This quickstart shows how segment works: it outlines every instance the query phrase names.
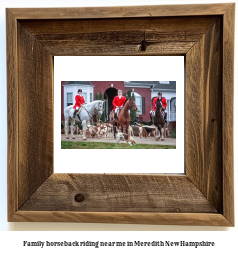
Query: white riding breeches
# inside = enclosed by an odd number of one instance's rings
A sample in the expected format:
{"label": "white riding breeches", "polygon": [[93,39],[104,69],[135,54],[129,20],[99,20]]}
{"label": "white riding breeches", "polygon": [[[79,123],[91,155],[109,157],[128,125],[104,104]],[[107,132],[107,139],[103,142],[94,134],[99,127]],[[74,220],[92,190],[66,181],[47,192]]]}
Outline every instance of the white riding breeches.
{"label": "white riding breeches", "polygon": [[[116,113],[117,117],[120,109],[118,106],[115,110],[115,115]],[[130,115],[130,110],[128,110],[128,114]]]}
{"label": "white riding breeches", "polygon": [[117,107],[115,110],[115,113],[117,116],[120,108]]}
{"label": "white riding breeches", "polygon": [[[152,114],[152,116],[155,116],[155,111],[152,111],[151,109],[150,114]],[[161,112],[167,113],[167,111],[165,110]]]}
{"label": "white riding breeches", "polygon": [[155,111],[152,111],[151,109],[150,113],[153,118],[155,115]]}

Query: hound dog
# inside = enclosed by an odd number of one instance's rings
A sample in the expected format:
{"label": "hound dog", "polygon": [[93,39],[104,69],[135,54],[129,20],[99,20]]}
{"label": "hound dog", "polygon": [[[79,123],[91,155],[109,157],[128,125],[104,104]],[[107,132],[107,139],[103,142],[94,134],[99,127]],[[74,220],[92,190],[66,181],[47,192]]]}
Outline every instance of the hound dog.
{"label": "hound dog", "polygon": [[155,137],[155,127],[153,126],[142,126],[144,127],[139,127],[139,135],[140,139],[142,137],[148,138],[146,137]]}
{"label": "hound dog", "polygon": [[134,137],[134,132],[132,127],[130,126],[132,125],[129,125],[128,130],[129,135]]}
{"label": "hound dog", "polygon": [[126,144],[129,144],[131,147],[133,143],[135,146],[136,142],[132,136],[130,136],[127,134],[119,132],[116,136],[116,143],[119,144],[122,142],[120,141],[126,141]]}
{"label": "hound dog", "polygon": [[169,123],[166,123],[164,127],[164,136],[165,138],[170,136],[169,127]]}

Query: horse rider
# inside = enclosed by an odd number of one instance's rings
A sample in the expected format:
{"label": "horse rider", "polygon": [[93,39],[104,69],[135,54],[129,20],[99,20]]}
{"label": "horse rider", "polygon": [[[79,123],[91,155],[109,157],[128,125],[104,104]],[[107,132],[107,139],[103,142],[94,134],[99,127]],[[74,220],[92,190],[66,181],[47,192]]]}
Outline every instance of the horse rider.
{"label": "horse rider", "polygon": [[165,97],[162,97],[162,92],[159,92],[157,98],[154,98],[153,103],[153,107],[151,111],[150,112],[151,116],[153,116],[155,112],[156,107],[156,103],[159,98],[160,103],[161,102],[163,114],[164,114],[164,119],[166,123],[167,121],[167,110],[166,112],[167,105],[167,101]]}
{"label": "horse rider", "polygon": [[126,97],[124,96],[122,96],[122,91],[120,90],[118,90],[118,96],[115,96],[113,101],[112,103],[114,107],[114,109],[113,109],[115,112],[115,117],[117,120],[118,116],[118,115],[124,104],[126,100]]}
{"label": "horse rider", "polygon": [[79,110],[82,104],[83,106],[85,103],[85,102],[84,98],[82,94],[82,90],[80,89],[79,88],[78,93],[75,97],[75,104],[73,108],[75,109],[74,114],[74,116],[79,113]]}

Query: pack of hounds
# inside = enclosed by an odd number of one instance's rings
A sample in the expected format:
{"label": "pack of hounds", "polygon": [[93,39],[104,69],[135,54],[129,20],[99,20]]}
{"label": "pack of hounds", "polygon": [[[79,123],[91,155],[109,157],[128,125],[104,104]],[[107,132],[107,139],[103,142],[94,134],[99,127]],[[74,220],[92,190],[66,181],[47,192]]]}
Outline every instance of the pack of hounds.
{"label": "pack of hounds", "polygon": [[[96,137],[100,139],[101,137],[105,137],[105,138],[109,137],[113,137],[113,127],[111,124],[105,123],[98,123],[97,126],[89,125],[87,128],[86,134],[87,138],[92,138]],[[131,146],[136,144],[136,142],[133,137],[134,136],[132,127],[130,126],[129,125],[128,134],[121,132],[116,126],[116,133],[117,131],[116,138],[116,143],[118,144],[125,143],[130,145]],[[82,135],[81,133],[81,129],[80,132],[81,136]]]}
{"label": "pack of hounds", "polygon": [[[103,123],[99,122],[96,126],[92,125],[87,125],[86,136],[88,138],[96,138],[100,139],[102,137],[106,138],[109,137],[113,137],[113,127],[114,126],[109,123]],[[134,132],[132,126],[129,126],[128,133],[123,132],[116,127],[116,142],[117,144],[121,144],[123,143],[128,144],[131,146],[136,145],[136,142],[134,138]],[[141,126],[141,125],[137,123],[134,127],[138,128],[139,132],[139,136],[140,138],[155,137],[156,129],[157,128],[153,125],[149,126]],[[73,126],[74,130],[74,133],[78,135],[79,136],[83,134],[81,129],[79,129],[77,125]],[[164,133],[165,137],[170,135],[169,132],[168,124],[167,123],[164,127]]]}
{"label": "pack of hounds", "polygon": [[[136,144],[136,142],[134,138],[134,134],[132,126],[129,126],[128,133],[128,134],[120,132],[121,131],[117,129],[116,142],[117,143],[119,144],[124,141],[126,143],[132,146]],[[139,129],[139,136],[140,138],[145,137],[143,138],[151,137],[155,137],[156,133],[156,128],[154,125],[148,126],[141,126],[140,124],[136,124],[136,125]],[[164,137],[168,137],[170,135],[169,132],[169,125],[167,122],[164,127]]]}

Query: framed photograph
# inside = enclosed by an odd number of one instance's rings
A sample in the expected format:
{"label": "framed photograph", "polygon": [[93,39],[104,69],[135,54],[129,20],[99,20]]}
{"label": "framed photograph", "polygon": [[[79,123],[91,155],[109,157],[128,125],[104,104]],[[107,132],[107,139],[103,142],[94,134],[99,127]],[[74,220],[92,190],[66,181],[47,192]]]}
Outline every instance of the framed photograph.
{"label": "framed photograph", "polygon": [[[174,173],[184,174],[184,56],[144,56],[140,57],[134,56],[83,56],[63,57],[54,57],[54,147],[54,161],[55,173],[149,173]],[[100,162],[96,166],[90,163],[90,167],[75,167],[75,160],[69,160],[69,155],[78,158],[88,158]],[[152,158],[160,157],[159,167],[154,167],[146,160],[136,158],[143,158],[145,154]],[[77,98],[82,98],[83,105],[76,115]],[[102,81],[106,79],[109,80],[132,79],[147,80],[151,81]],[[96,117],[97,112],[93,110],[101,104],[103,108],[98,119]],[[61,81],[64,80],[89,80],[92,75],[93,68],[93,78],[101,81]],[[177,81],[153,81],[159,78],[163,80],[170,78]],[[85,136],[83,134],[83,123],[85,117]],[[162,107],[156,108],[158,98]],[[156,112],[159,121],[154,120]],[[98,149],[89,153],[88,149]],[[104,162],[105,152],[108,159]],[[117,94],[121,92],[121,99]],[[122,124],[118,123],[122,118]],[[178,132],[178,139],[175,137]],[[112,162],[118,160],[119,163]]]}
{"label": "framed photograph", "polygon": [[[8,110],[8,222],[67,222],[126,223],[176,225],[195,225],[234,226],[233,142],[233,86],[234,64],[234,31],[235,3],[223,4],[177,5],[81,8],[14,8],[6,9],[7,36],[7,88]],[[117,136],[124,136],[117,143],[111,136],[112,143],[127,149],[76,149],[77,142],[86,146],[99,137],[91,137],[95,130],[94,126],[101,128],[97,135],[103,135],[104,142],[95,142],[94,146],[104,143],[109,144],[103,127],[114,123],[110,117],[120,103],[113,105],[113,99],[118,96],[120,101],[122,96],[134,105],[136,123],[142,128],[154,128],[158,131],[155,137],[134,137],[130,133],[133,117],[130,112],[130,124],[118,125]],[[163,137],[165,127],[149,121],[155,98],[156,109],[163,106],[163,121],[172,120],[171,107],[176,108],[176,149],[152,149],[152,145],[164,145],[158,137]],[[71,111],[69,121],[77,114],[79,122],[68,126],[63,113],[68,106]],[[176,71],[173,65],[176,57],[183,60],[178,77],[173,76]],[[161,90],[163,81],[167,90],[176,81],[176,96],[170,97],[172,91]],[[89,104],[96,101],[103,101],[103,111],[97,104],[91,114],[88,108]],[[90,131],[89,138],[76,132],[80,129],[79,123]],[[89,112],[91,122],[85,125],[81,114],[83,110]],[[138,149],[140,140],[149,140],[151,147]],[[119,123],[120,113],[129,114],[124,103],[116,119]],[[163,94],[170,107],[165,107],[159,93]],[[67,130],[63,125],[75,132],[67,139]],[[59,62],[63,63],[63,71],[56,73],[59,66]],[[161,59],[172,59],[167,66]],[[76,105],[82,96],[84,101]],[[69,61],[74,63],[69,69]],[[180,163],[176,164],[176,155]],[[172,170],[166,171],[167,165]],[[67,149],[71,145],[75,149]],[[76,135],[75,142],[72,135]],[[123,81],[131,79],[136,81]]]}

